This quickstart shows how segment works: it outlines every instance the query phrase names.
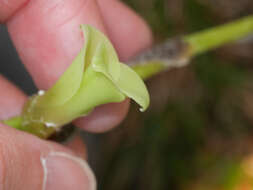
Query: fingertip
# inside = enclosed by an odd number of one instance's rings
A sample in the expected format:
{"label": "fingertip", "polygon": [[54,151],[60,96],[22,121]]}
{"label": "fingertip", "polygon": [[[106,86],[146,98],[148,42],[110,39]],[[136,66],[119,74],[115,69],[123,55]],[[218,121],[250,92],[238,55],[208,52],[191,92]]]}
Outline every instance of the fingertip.
{"label": "fingertip", "polygon": [[135,55],[147,47],[151,46],[153,40],[151,31],[145,21],[133,11],[128,7],[121,2],[113,0],[109,1],[102,0],[98,0],[99,5],[105,24],[107,30],[110,38],[118,52],[121,59],[124,61]]}
{"label": "fingertip", "polygon": [[0,75],[0,90],[1,94],[0,101],[0,120],[7,119],[11,117],[15,116],[21,113],[24,104],[27,99],[27,98],[24,93],[10,82]]}
{"label": "fingertip", "polygon": [[80,189],[95,190],[96,184],[95,177],[87,162],[74,154],[72,151],[58,144],[40,139],[32,135],[18,131],[7,126],[0,124],[0,189],[24,189],[28,190],[37,189],[47,190],[54,189],[74,189],[78,190]]}
{"label": "fingertip", "polygon": [[80,118],[75,121],[75,124],[79,127],[89,132],[98,133],[100,133],[108,131],[120,124],[120,122],[124,119],[128,112],[129,104],[129,99],[128,99],[123,102],[119,103],[112,103],[100,106],[93,111],[90,115]]}
{"label": "fingertip", "polygon": [[4,23],[7,20],[21,8],[27,3],[28,3],[29,0],[11,0],[5,1],[7,0],[4,0],[0,1],[0,23]]}
{"label": "fingertip", "polygon": [[83,44],[82,33],[80,29],[80,24],[89,24],[104,32],[105,32],[104,25],[96,1],[92,0],[67,0],[63,1],[49,0],[35,0],[30,2],[7,21],[8,30],[10,34],[19,55],[24,64],[32,76],[39,89],[46,89],[50,88],[68,67],[79,52]]}
{"label": "fingertip", "polygon": [[83,159],[87,160],[88,156],[87,154],[87,150],[82,138],[81,139],[80,135],[76,135],[64,144],[70,149],[78,156]]}
{"label": "fingertip", "polygon": [[86,161],[72,155],[64,153],[65,152],[51,152],[43,161],[44,169],[46,176],[45,180],[46,179],[44,184],[45,190],[52,190],[61,189],[65,190],[69,189],[82,190],[84,189],[89,190],[95,190],[96,188],[96,182],[95,177],[87,162]]}

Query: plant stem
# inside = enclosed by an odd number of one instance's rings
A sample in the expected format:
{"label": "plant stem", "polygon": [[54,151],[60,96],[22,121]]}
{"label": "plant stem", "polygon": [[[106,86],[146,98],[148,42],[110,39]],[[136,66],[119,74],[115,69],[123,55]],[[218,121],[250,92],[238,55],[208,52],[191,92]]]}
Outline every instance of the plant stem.
{"label": "plant stem", "polygon": [[181,67],[187,64],[189,59],[189,47],[187,43],[186,43],[181,39],[175,38],[177,39],[170,39],[159,45],[155,46],[151,49],[142,53],[129,62],[128,63],[140,76],[144,80],[149,78],[163,71],[168,70],[171,68],[177,67]]}
{"label": "plant stem", "polygon": [[20,129],[20,126],[23,126],[21,125],[22,123],[22,117],[20,116],[16,116],[18,117],[14,117],[10,119],[6,120],[3,121],[4,124],[8,125],[14,127],[12,128]]}
{"label": "plant stem", "polygon": [[253,16],[249,16],[238,20],[225,25],[216,27],[206,30],[190,35],[184,37],[183,40],[187,43],[188,43],[191,49],[191,56],[195,56],[201,53],[214,49],[227,43],[235,41],[249,35],[249,34],[253,34]]}
{"label": "plant stem", "polygon": [[161,72],[169,69],[175,67],[181,67],[187,65],[192,57],[196,56],[224,45],[228,43],[233,42],[240,39],[245,37],[253,33],[253,16],[248,16],[233,22],[220,26],[216,27],[192,34],[185,36],[180,39],[174,40],[169,40],[162,44],[148,51],[141,54],[135,61],[131,61],[130,63],[133,69],[144,79],[149,78]]}
{"label": "plant stem", "polygon": [[19,130],[24,131],[37,136],[41,138],[46,139],[50,137],[50,136],[56,132],[56,129],[52,127],[48,127],[43,124],[38,124],[38,123],[27,126],[23,124],[23,118],[21,114],[20,116],[14,117],[7,120],[4,120],[3,123],[14,128]]}
{"label": "plant stem", "polygon": [[145,65],[133,65],[132,67],[135,71],[136,72],[137,72],[140,77],[145,80],[146,79],[150,78],[152,76],[165,70],[166,68],[166,66],[160,62],[158,61],[154,63],[150,63]]}

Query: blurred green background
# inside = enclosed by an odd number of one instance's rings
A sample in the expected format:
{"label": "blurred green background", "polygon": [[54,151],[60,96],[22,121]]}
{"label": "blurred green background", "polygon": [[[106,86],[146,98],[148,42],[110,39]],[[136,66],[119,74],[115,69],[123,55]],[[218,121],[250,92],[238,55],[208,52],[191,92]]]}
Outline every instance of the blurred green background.
{"label": "blurred green background", "polygon": [[[99,140],[97,157],[95,169],[99,184],[99,189],[106,190],[162,190],[166,189],[181,190],[217,190],[253,190],[253,160],[251,156],[253,152],[253,44],[253,34],[252,36],[235,43],[204,54],[195,58],[190,65],[184,68],[172,70],[154,77],[147,82],[151,96],[151,106],[147,112],[139,113],[136,105],[132,105],[128,116],[120,127],[104,135],[96,135]],[[146,20],[152,29],[156,44],[169,38],[187,34],[231,21],[241,17],[253,14],[253,0],[123,0]]]}

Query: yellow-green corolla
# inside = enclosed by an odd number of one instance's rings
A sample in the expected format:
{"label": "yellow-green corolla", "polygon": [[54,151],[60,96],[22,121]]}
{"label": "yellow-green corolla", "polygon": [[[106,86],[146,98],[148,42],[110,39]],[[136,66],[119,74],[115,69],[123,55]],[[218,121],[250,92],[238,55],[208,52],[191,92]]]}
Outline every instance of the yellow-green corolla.
{"label": "yellow-green corolla", "polygon": [[99,105],[114,102],[120,102],[124,100],[128,97],[132,99],[141,106],[141,111],[143,111],[149,106],[149,95],[145,85],[141,78],[128,66],[120,62],[112,45],[105,35],[92,27],[87,25],[81,25],[85,40],[84,46],[71,65],[51,89],[45,92],[40,90],[38,94],[31,97],[25,106],[22,115],[15,120],[19,121],[12,125],[13,119],[5,122],[8,124],[25,131],[31,132],[41,137],[46,138],[62,126],[81,116],[87,115],[94,108]]}

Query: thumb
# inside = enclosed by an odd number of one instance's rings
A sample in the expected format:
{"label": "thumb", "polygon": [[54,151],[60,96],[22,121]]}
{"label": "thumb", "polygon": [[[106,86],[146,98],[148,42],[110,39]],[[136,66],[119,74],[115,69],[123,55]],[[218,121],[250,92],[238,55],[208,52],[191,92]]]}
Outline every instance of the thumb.
{"label": "thumb", "polygon": [[62,146],[52,142],[45,141],[33,136],[16,130],[4,125],[0,124],[0,190],[54,190],[58,189],[65,190],[95,190],[96,186],[94,175],[85,161],[77,157],[69,150]]}

